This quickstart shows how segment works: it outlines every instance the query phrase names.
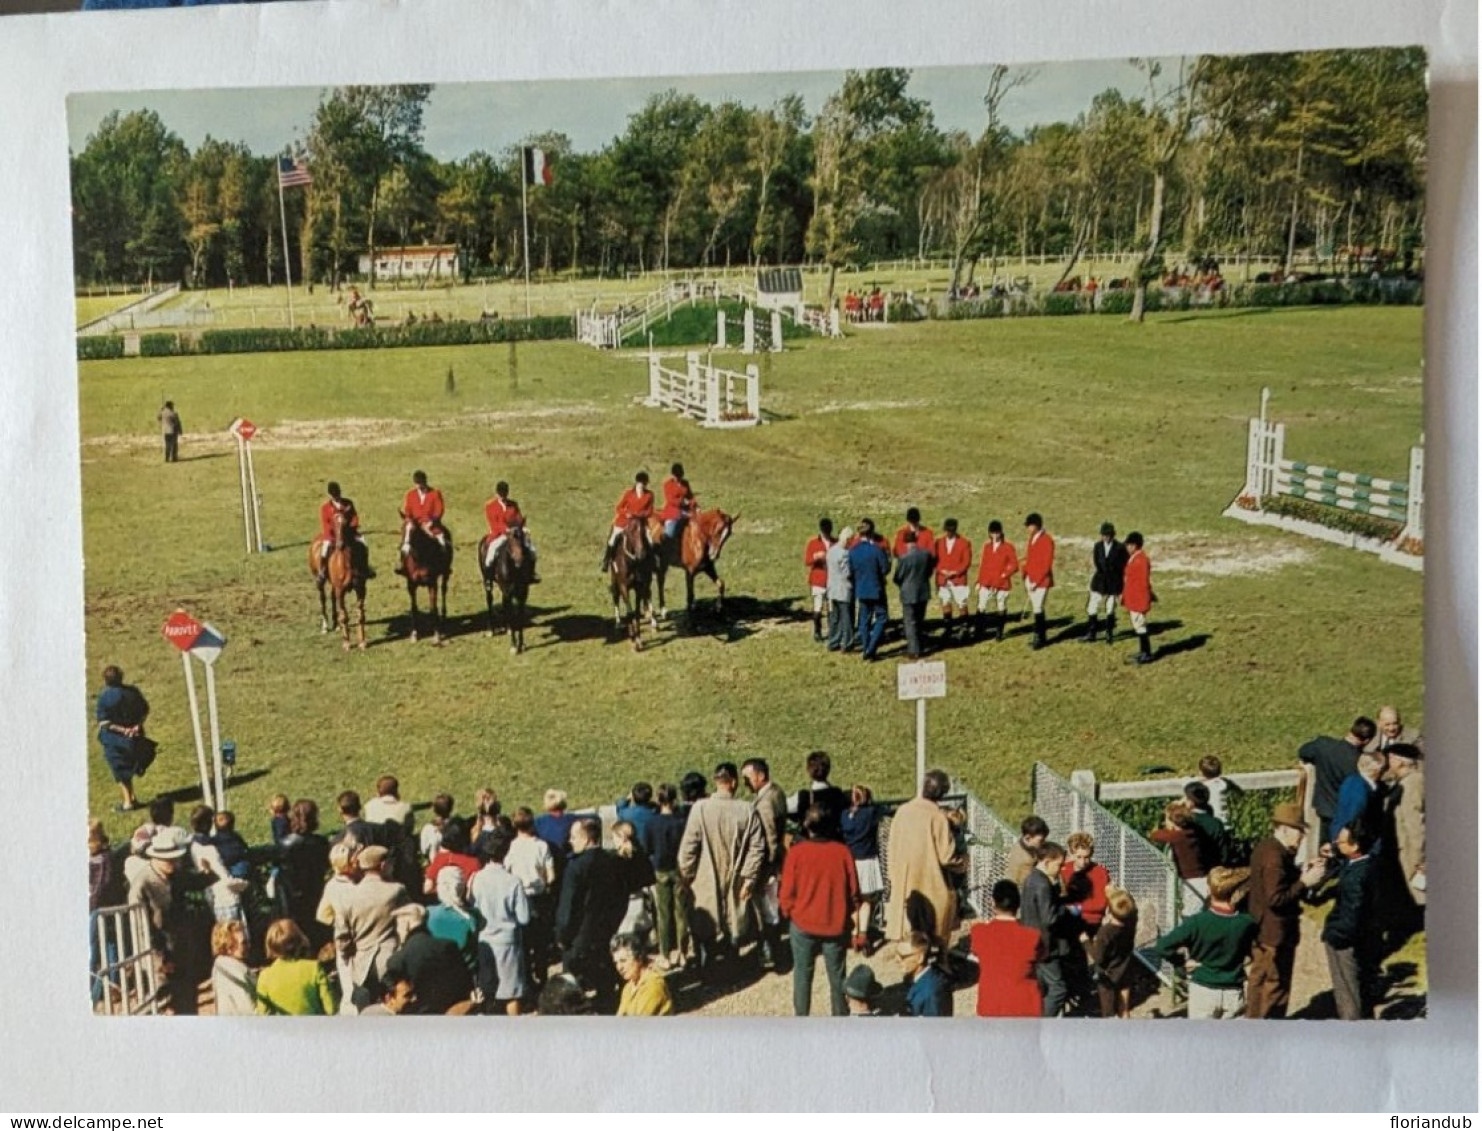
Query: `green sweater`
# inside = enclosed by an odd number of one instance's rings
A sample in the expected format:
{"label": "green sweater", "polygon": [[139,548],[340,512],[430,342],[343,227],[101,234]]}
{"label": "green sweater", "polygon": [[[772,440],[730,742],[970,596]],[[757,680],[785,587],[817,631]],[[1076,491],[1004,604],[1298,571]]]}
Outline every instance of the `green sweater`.
{"label": "green sweater", "polygon": [[1224,912],[1209,908],[1183,921],[1156,942],[1155,951],[1160,958],[1172,962],[1179,950],[1186,950],[1189,959],[1199,964],[1190,974],[1191,981],[1208,988],[1221,989],[1238,987],[1244,983],[1244,966],[1258,932],[1256,921],[1244,912]]}
{"label": "green sweater", "polygon": [[290,1015],[333,1015],[338,1007],[337,996],[318,963],[308,959],[285,959],[279,958],[261,971],[257,981],[258,1013],[282,1013]]}

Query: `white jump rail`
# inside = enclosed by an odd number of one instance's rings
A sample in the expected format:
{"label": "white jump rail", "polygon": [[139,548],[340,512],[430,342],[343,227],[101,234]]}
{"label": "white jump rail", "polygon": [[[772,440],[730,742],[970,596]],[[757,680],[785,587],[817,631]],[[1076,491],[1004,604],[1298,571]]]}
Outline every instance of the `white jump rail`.
{"label": "white jump rail", "polygon": [[701,361],[698,352],[690,351],[685,355],[686,365],[683,371],[666,368],[657,352],[649,353],[649,393],[642,403],[646,406],[673,411],[708,428],[738,428],[760,425],[760,376],[756,365],[748,365],[744,373],[728,370]]}

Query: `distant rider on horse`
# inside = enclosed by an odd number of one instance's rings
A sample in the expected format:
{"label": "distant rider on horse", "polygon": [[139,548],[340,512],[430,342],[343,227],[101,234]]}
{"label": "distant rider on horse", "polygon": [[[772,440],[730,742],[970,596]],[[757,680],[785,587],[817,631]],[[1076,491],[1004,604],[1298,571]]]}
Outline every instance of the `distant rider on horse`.
{"label": "distant rider on horse", "polygon": [[663,523],[662,534],[664,541],[669,542],[677,537],[696,507],[696,499],[685,476],[683,465],[677,462],[671,466],[671,474],[663,483],[664,506],[657,514]]}
{"label": "distant rider on horse", "polygon": [[[446,550],[450,550],[449,535],[442,523],[445,508],[444,499],[439,489],[429,487],[426,473],[418,469],[413,475],[414,486],[405,495],[401,510],[407,519],[415,523],[430,537],[436,540]],[[408,527],[401,548],[402,555],[410,554],[410,531]],[[405,569],[399,568],[396,572],[403,573]]]}
{"label": "distant rider on horse", "polygon": [[355,566],[364,578],[371,579],[377,575],[368,562],[368,549],[359,530],[360,522],[357,510],[352,500],[342,495],[340,485],[332,481],[327,484],[328,499],[320,507],[320,551],[319,580],[321,584],[327,580],[328,558],[334,547],[336,536],[335,526],[337,515],[344,515],[346,529],[350,537],[350,548]]}
{"label": "distant rider on horse", "polygon": [[517,502],[509,498],[509,486],[507,482],[501,481],[496,484],[496,496],[488,501],[485,510],[489,533],[485,556],[485,566],[492,568],[500,548],[507,542],[511,527],[520,530],[521,541],[530,559],[531,576],[530,580],[532,584],[539,580],[535,573],[536,551],[529,534],[525,519]]}
{"label": "distant rider on horse", "polygon": [[617,505],[613,527],[606,547],[600,572],[606,573],[611,566],[614,551],[628,523],[635,519],[641,520],[644,532],[643,537],[647,543],[647,523],[654,513],[654,496],[649,487],[649,477],[647,471],[639,471],[635,477],[634,485],[624,492]]}

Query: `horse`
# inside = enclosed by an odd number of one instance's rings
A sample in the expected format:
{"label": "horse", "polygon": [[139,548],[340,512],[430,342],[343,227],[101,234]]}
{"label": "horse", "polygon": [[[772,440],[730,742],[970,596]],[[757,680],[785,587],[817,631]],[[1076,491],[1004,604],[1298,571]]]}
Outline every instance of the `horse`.
{"label": "horse", "polygon": [[533,561],[524,544],[522,526],[511,525],[504,543],[496,553],[492,566],[487,563],[487,548],[491,536],[485,535],[480,541],[478,551],[488,614],[488,634],[493,637],[496,633],[492,592],[496,584],[500,590],[502,615],[511,637],[511,652],[518,655],[523,652],[526,609],[533,570]]}
{"label": "horse", "polygon": [[646,608],[651,627],[657,631],[658,624],[652,605],[652,584],[655,553],[642,519],[635,518],[627,522],[609,567],[616,628],[621,629],[626,619],[634,651],[641,650],[641,618]]}
{"label": "horse", "polygon": [[330,632],[326,592],[328,586],[334,613],[334,625],[342,631],[344,651],[350,650],[350,630],[346,597],[347,593],[353,591],[357,600],[358,624],[358,648],[366,649],[365,612],[366,579],[353,539],[349,536],[347,515],[336,511],[332,547],[321,573],[321,554],[325,539],[313,539],[309,551],[309,565],[317,585],[321,607],[321,632]]}
{"label": "horse", "polygon": [[[694,579],[697,574],[707,575],[717,586],[716,611],[723,616],[725,587],[716,570],[716,563],[739,515],[728,515],[717,508],[691,515],[678,538],[661,541],[656,557],[660,617],[667,617],[664,596],[664,584],[667,571],[671,566],[684,568],[686,584],[686,616],[691,613],[694,603]],[[653,519],[656,542],[662,532],[662,521]]]}
{"label": "horse", "polygon": [[411,617],[411,640],[419,639],[418,628],[419,613],[417,599],[417,589],[424,587],[429,590],[429,600],[433,623],[434,643],[442,644],[441,621],[447,614],[446,596],[448,580],[452,566],[453,553],[450,542],[446,547],[435,538],[427,534],[418,523],[402,513],[403,527],[402,535],[403,545],[409,546],[409,552],[402,554],[402,563],[410,603]]}

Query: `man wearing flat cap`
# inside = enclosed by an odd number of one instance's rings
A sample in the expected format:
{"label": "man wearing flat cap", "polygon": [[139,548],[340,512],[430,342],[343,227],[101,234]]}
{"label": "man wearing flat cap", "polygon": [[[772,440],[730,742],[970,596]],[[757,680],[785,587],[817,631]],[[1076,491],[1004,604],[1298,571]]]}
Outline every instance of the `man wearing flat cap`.
{"label": "man wearing flat cap", "polygon": [[1296,865],[1296,853],[1307,831],[1301,808],[1294,803],[1277,804],[1272,816],[1272,833],[1253,849],[1250,866],[1250,884],[1247,911],[1256,921],[1258,932],[1252,951],[1246,991],[1246,1016],[1255,1019],[1282,1019],[1286,1016],[1299,937],[1303,893],[1323,879],[1326,863],[1316,858],[1303,870]]}

